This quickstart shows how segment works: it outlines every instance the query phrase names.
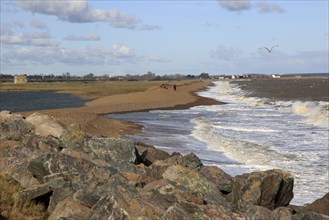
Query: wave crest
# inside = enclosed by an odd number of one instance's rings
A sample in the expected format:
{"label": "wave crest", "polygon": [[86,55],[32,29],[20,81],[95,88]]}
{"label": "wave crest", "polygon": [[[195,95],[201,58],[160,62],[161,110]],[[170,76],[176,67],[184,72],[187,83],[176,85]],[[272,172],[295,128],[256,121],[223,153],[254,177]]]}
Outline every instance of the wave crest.
{"label": "wave crest", "polygon": [[328,102],[304,102],[298,101],[294,103],[293,103],[291,108],[292,108],[293,113],[297,115],[300,115],[306,118],[305,122],[313,125],[329,129],[329,111]]}

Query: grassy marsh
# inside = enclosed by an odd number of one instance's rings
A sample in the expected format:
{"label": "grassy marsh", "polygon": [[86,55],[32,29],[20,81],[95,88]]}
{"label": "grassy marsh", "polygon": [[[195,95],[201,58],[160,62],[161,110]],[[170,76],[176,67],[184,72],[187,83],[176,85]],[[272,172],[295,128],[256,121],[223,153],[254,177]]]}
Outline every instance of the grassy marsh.
{"label": "grassy marsh", "polygon": [[24,84],[4,83],[0,83],[0,92],[3,91],[47,91],[51,90],[55,91],[59,93],[68,93],[76,95],[82,98],[93,99],[111,95],[146,91],[146,90],[159,87],[163,81],[98,81],[96,82],[33,82]]}

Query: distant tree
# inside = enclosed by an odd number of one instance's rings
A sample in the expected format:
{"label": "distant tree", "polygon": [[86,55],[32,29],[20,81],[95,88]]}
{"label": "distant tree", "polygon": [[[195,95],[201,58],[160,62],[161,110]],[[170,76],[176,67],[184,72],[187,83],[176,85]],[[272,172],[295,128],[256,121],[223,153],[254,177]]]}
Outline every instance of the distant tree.
{"label": "distant tree", "polygon": [[63,74],[63,78],[67,80],[69,80],[71,78],[71,74],[68,72],[64,73]]}
{"label": "distant tree", "polygon": [[156,74],[152,72],[148,71],[147,74],[143,75],[143,78],[146,80],[154,80],[156,78]]}
{"label": "distant tree", "polygon": [[13,82],[14,78],[15,77],[9,74],[5,74],[1,73],[0,76],[0,82]]}
{"label": "distant tree", "polygon": [[94,79],[94,74],[92,73],[90,73],[86,75],[83,77],[85,80],[94,80],[95,78]]}
{"label": "distant tree", "polygon": [[203,73],[205,72],[201,73],[199,77],[203,79],[209,79],[210,78],[209,73]]}

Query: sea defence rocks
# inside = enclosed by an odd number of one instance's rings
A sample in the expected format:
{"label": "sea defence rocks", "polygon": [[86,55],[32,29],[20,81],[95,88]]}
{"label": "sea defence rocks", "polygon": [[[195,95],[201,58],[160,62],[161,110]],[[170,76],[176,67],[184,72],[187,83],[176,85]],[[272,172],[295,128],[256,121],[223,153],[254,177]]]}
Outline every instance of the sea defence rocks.
{"label": "sea defence rocks", "polygon": [[33,114],[29,116],[26,118],[27,122],[30,122],[35,128],[35,134],[46,137],[50,135],[59,138],[65,130],[63,125],[61,125],[59,121],[58,121],[54,118],[47,115],[45,115],[38,113],[33,113]]}
{"label": "sea defence rocks", "polygon": [[320,213],[327,215],[329,215],[329,192],[322,197],[323,198],[318,199],[310,204],[306,205],[307,209],[307,210],[315,212]]}
{"label": "sea defence rocks", "polygon": [[239,209],[244,208],[251,204],[261,206],[273,210],[278,207],[287,206],[293,197],[293,178],[291,174],[280,170],[268,170],[270,171],[258,172],[253,173],[240,175],[235,177],[233,183],[233,202]]}
{"label": "sea defence rocks", "polygon": [[[193,153],[182,155],[178,153],[169,154],[150,145],[119,138],[96,138],[82,132],[65,130],[59,135],[50,134],[44,135],[37,132],[38,123],[34,124],[20,116],[5,112],[0,114],[0,147],[0,175],[6,178],[13,179],[24,188],[19,194],[19,199],[25,201],[33,201],[44,204],[47,208],[49,219],[227,219],[329,219],[326,215],[313,212],[310,208],[293,206],[289,205],[293,195],[293,178],[289,173],[279,170],[271,170],[240,175],[235,177],[230,176],[216,166],[205,166],[199,158]],[[41,114],[36,117],[47,118]]]}

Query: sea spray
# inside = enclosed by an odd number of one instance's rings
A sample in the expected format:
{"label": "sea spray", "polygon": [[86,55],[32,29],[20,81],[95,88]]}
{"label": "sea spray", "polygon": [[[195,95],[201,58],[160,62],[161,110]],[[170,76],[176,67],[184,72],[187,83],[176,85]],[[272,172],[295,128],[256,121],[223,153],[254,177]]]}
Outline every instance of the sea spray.
{"label": "sea spray", "polygon": [[313,125],[329,129],[329,115],[328,102],[304,102],[298,101],[294,103],[293,103],[291,107],[293,112],[294,113],[301,116],[305,117],[305,122]]}

